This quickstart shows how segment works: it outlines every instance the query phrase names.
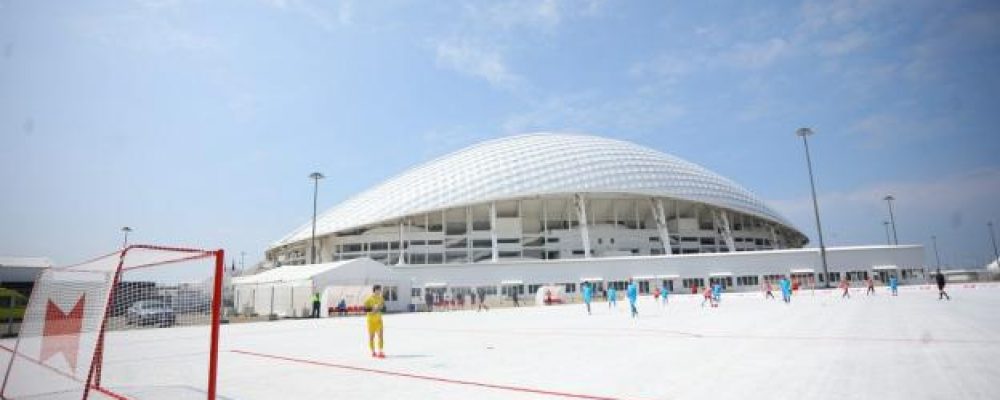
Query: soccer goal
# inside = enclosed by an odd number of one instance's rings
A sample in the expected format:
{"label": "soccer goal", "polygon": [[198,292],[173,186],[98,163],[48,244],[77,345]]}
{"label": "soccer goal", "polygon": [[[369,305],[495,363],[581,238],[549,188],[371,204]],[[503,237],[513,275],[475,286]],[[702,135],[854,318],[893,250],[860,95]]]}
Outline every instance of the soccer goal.
{"label": "soccer goal", "polygon": [[223,250],[203,250],[145,245],[132,245],[118,251],[80,264],[47,269],[37,280],[31,295],[16,344],[10,350],[0,394],[3,399],[67,399],[108,398],[119,399],[202,398],[215,399],[218,343],[223,275]]}

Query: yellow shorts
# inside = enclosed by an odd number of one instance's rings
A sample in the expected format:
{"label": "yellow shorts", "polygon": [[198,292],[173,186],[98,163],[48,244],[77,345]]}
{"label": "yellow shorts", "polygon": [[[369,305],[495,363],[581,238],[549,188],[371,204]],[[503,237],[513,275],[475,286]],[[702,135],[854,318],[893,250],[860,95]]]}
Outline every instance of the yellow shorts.
{"label": "yellow shorts", "polygon": [[369,333],[374,333],[383,330],[383,324],[381,316],[367,316],[367,326]]}

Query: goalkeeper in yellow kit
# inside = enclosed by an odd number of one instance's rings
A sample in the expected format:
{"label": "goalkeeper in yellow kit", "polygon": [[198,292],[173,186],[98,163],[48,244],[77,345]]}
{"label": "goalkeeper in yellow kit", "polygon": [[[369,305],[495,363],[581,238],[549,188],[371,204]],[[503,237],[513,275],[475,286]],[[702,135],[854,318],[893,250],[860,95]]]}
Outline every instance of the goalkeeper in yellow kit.
{"label": "goalkeeper in yellow kit", "polygon": [[[378,358],[384,358],[383,348],[384,342],[383,329],[382,312],[384,308],[384,300],[380,284],[373,287],[373,292],[364,302],[364,308],[367,313],[367,326],[369,338],[369,347],[372,352],[372,356]],[[374,343],[374,339],[377,334],[378,338],[378,352],[375,351]]]}

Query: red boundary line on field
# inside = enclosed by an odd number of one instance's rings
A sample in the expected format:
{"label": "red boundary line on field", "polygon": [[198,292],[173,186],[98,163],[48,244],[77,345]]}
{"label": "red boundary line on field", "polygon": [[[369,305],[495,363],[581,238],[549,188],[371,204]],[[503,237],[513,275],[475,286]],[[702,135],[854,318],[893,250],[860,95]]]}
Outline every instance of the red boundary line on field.
{"label": "red boundary line on field", "polygon": [[401,377],[439,382],[472,386],[511,391],[561,397],[594,400],[623,400],[619,398],[561,392],[541,389],[487,383],[415,374],[340,364],[276,355],[234,349],[229,352],[247,355],[311,365],[329,367]]}
{"label": "red boundary line on field", "polygon": [[[12,357],[16,356],[56,373],[71,380],[84,384],[86,383],[72,375],[71,375],[57,369],[31,357],[20,353],[15,353],[14,350],[3,345],[0,345],[0,349],[11,353]],[[100,392],[101,393],[119,400],[129,400],[127,397],[113,392],[104,388],[91,385],[89,388]],[[0,399],[5,399],[7,398],[0,393]]]}

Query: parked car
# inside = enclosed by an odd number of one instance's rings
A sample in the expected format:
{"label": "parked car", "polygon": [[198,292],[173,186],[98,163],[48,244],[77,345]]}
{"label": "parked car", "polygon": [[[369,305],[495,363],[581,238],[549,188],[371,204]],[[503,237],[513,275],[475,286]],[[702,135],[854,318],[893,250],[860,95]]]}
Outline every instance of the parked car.
{"label": "parked car", "polygon": [[159,300],[144,300],[133,303],[127,312],[127,320],[128,324],[143,325],[157,325],[163,327],[168,327],[174,325],[176,321],[175,314],[172,308],[164,302]]}
{"label": "parked car", "polygon": [[211,298],[207,295],[199,291],[179,291],[167,297],[167,304],[177,313],[183,314],[188,313],[208,313],[211,309]]}
{"label": "parked car", "polygon": [[18,321],[22,320],[28,301],[27,297],[13,290],[5,288],[0,288],[0,323],[8,321],[8,319],[12,319]]}

